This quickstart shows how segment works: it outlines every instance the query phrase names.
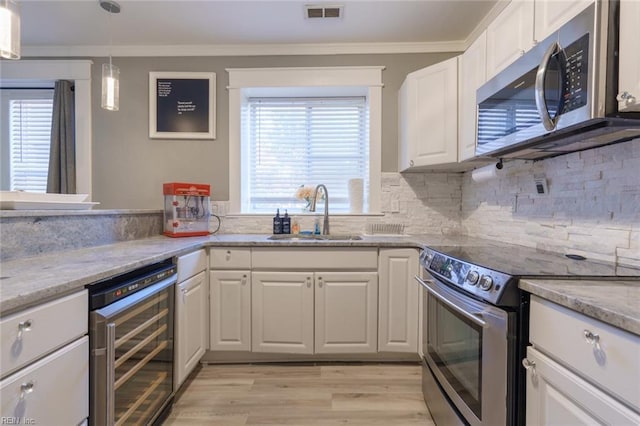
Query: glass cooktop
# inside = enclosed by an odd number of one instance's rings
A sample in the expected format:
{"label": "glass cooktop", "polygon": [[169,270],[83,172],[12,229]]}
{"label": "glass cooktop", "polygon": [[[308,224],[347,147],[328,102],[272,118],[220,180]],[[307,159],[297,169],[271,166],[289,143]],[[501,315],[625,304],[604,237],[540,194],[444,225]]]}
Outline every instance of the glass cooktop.
{"label": "glass cooktop", "polygon": [[470,242],[463,245],[426,245],[430,248],[450,257],[507,274],[516,277],[556,277],[577,278],[581,277],[616,278],[623,277],[633,279],[640,279],[640,268],[637,268],[599,260],[552,252],[516,245],[491,242],[474,245]]}

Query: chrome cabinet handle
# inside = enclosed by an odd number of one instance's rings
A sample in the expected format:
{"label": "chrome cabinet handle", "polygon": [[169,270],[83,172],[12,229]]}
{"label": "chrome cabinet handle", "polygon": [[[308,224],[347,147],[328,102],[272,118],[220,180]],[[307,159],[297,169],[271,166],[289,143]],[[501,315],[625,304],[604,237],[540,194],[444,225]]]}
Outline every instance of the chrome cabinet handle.
{"label": "chrome cabinet handle", "polygon": [[529,360],[528,358],[524,358],[523,360],[522,358],[522,365],[525,369],[526,370],[531,372],[531,376],[532,382],[536,387],[538,383],[537,371],[536,370],[536,362],[534,361]]}
{"label": "chrome cabinet handle", "polygon": [[600,341],[600,337],[597,333],[593,333],[592,331],[585,329],[583,333],[584,336],[587,343],[599,348],[600,344],[599,339]]}
{"label": "chrome cabinet handle", "polygon": [[525,358],[522,360],[522,364],[525,369],[528,370],[532,369],[535,370],[535,365],[536,365],[535,361],[531,361],[527,358]]}
{"label": "chrome cabinet handle", "polygon": [[246,285],[247,281],[247,276],[248,275],[244,274],[241,281],[241,285]]}
{"label": "chrome cabinet handle", "polygon": [[22,339],[24,332],[31,331],[34,322],[32,319],[28,319],[24,321],[21,321],[18,325],[18,332],[17,339],[20,340]]}
{"label": "chrome cabinet handle", "polygon": [[22,383],[20,387],[21,394],[20,399],[24,399],[25,398],[27,394],[32,393],[34,390],[35,385],[34,381],[28,381],[30,382]]}
{"label": "chrome cabinet handle", "polygon": [[308,288],[312,287],[311,286],[311,277],[307,277],[306,282]]}
{"label": "chrome cabinet handle", "polygon": [[318,284],[319,288],[322,288],[323,284],[322,277],[318,277]]}
{"label": "chrome cabinet handle", "polygon": [[410,160],[410,166],[414,166],[415,162],[414,164],[414,160]]}
{"label": "chrome cabinet handle", "polygon": [[228,250],[226,252],[226,261],[229,261],[231,258],[231,252],[232,251]]}
{"label": "chrome cabinet handle", "polygon": [[617,95],[616,100],[619,102],[623,102],[623,101],[628,105],[635,103],[636,99],[633,95],[626,91],[623,92]]}

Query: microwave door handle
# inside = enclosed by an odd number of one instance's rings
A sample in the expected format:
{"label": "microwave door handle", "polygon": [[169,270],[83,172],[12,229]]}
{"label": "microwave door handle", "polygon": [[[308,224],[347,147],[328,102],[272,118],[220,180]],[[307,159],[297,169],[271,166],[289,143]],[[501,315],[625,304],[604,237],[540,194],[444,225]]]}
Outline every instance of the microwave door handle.
{"label": "microwave door handle", "polygon": [[559,113],[554,120],[551,118],[547,107],[544,92],[544,84],[548,68],[551,58],[560,48],[559,42],[553,42],[546,51],[536,73],[535,88],[535,98],[537,109],[540,115],[544,128],[549,131],[554,130]]}

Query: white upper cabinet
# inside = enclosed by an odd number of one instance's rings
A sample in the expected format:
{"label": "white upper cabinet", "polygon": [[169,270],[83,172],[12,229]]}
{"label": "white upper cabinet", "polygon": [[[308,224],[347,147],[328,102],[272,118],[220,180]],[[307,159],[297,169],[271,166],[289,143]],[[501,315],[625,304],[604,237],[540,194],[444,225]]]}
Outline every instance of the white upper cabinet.
{"label": "white upper cabinet", "polygon": [[534,39],[536,43],[541,41],[557,30],[591,4],[595,0],[535,0],[534,31]]}
{"label": "white upper cabinet", "polygon": [[458,160],[461,161],[474,157],[476,145],[477,110],[476,92],[479,87],[486,82],[486,56],[487,52],[486,33],[484,31],[465,52],[464,54],[459,57],[459,111],[458,124],[459,128],[458,135]]}
{"label": "white upper cabinet", "polygon": [[458,58],[453,58],[408,74],[399,92],[398,106],[399,116],[398,124],[399,130],[399,171],[406,171],[413,168],[457,162],[457,119],[458,97],[457,93],[458,71]]}
{"label": "white upper cabinet", "polygon": [[534,2],[527,0],[513,0],[487,28],[487,53],[486,57],[487,63],[487,81],[534,46],[534,23],[533,19],[534,13]]}
{"label": "white upper cabinet", "polygon": [[619,77],[619,85],[618,104],[619,110],[625,112],[640,111],[640,49],[638,49],[638,40],[640,40],[640,3],[636,0],[622,0],[620,4],[620,12]]}

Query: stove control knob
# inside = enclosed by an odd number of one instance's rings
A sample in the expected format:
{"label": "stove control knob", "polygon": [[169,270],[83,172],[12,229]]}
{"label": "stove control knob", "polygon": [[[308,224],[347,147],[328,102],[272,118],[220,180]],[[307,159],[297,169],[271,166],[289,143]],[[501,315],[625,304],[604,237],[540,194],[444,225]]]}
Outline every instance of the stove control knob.
{"label": "stove control knob", "polygon": [[472,271],[474,270],[470,271],[469,271],[466,276],[466,281],[470,284],[475,286],[477,283],[479,279],[479,273],[476,271]]}
{"label": "stove control knob", "polygon": [[487,291],[491,289],[493,285],[493,280],[490,276],[486,275],[483,275],[480,280],[479,283],[479,287],[483,290]]}

